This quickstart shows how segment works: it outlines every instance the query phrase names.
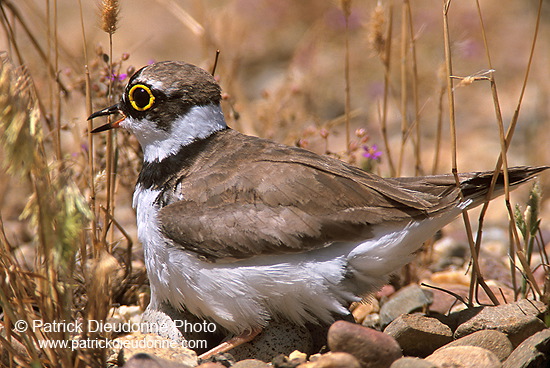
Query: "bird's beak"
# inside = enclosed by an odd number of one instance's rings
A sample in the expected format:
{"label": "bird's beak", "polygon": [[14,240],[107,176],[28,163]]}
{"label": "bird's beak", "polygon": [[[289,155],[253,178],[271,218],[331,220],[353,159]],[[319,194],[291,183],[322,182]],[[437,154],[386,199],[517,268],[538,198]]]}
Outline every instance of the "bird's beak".
{"label": "bird's beak", "polygon": [[119,112],[122,114],[122,118],[114,122],[110,122],[106,124],[92,130],[91,133],[96,133],[108,130],[115,128],[119,128],[120,123],[127,117],[120,111],[118,103],[109,107],[99,111],[95,112],[89,116],[87,120],[93,119],[97,117],[115,114],[115,113]]}

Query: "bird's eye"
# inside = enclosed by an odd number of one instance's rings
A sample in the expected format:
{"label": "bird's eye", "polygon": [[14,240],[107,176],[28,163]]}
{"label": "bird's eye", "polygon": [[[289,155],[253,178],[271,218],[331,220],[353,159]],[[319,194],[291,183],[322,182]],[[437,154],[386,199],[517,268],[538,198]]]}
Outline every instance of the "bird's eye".
{"label": "bird's eye", "polygon": [[128,97],[131,104],[134,109],[140,111],[144,111],[148,109],[154,104],[155,98],[150,88],[146,86],[141,84],[137,84],[132,87],[131,88],[128,93]]}

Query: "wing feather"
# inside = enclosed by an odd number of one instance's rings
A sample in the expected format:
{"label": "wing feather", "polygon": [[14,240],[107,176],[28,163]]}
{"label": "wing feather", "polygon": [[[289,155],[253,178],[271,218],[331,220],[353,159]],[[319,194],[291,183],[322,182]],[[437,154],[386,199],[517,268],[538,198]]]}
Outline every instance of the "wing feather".
{"label": "wing feather", "polygon": [[307,151],[240,134],[230,130],[222,136],[212,141],[203,156],[196,159],[170,180],[179,182],[181,192],[173,195],[184,200],[163,200],[166,204],[159,213],[162,232],[177,245],[212,259],[229,258],[244,258],[262,254],[301,252],[323,247],[332,242],[366,240],[372,236],[372,226],[384,222],[399,222],[427,216],[433,212],[440,200],[438,196],[409,189],[398,181],[380,178],[332,158],[317,155]]}

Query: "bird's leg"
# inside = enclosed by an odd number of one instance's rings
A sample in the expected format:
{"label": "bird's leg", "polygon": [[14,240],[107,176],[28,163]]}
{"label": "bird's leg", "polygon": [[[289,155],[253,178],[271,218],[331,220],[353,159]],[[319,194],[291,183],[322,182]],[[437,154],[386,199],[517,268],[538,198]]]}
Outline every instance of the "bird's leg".
{"label": "bird's leg", "polygon": [[262,330],[261,328],[257,328],[252,330],[249,332],[245,332],[228,340],[228,341],[223,342],[217,346],[204,353],[199,356],[199,359],[207,359],[213,356],[213,355],[226,352],[240,345],[250,341],[254,339]]}

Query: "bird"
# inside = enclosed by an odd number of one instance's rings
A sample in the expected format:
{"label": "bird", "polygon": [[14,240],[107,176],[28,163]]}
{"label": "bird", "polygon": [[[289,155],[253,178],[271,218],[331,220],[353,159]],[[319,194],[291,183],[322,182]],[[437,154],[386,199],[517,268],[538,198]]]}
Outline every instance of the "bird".
{"label": "bird", "polygon": [[[206,357],[254,339],[270,321],[282,318],[298,325],[308,322],[329,324],[336,315],[349,315],[349,304],[382,287],[390,275],[412,260],[414,253],[439,230],[463,212],[504,193],[504,173],[497,174],[493,194],[487,198],[494,171],[414,177],[383,178],[331,157],[238,132],[227,125],[221,106],[221,88],[213,76],[197,66],[180,61],[163,61],[144,66],[130,78],[119,102],[90,115],[88,119],[120,113],[121,118],[94,129],[92,134],[119,127],[126,129],[135,135],[143,150],[143,162],[133,195],[138,237],[143,246],[151,295],[149,308],[155,309],[164,303],[224,327],[233,337],[201,356]],[[509,187],[513,188],[531,179],[548,167],[521,166],[507,169]]]}

